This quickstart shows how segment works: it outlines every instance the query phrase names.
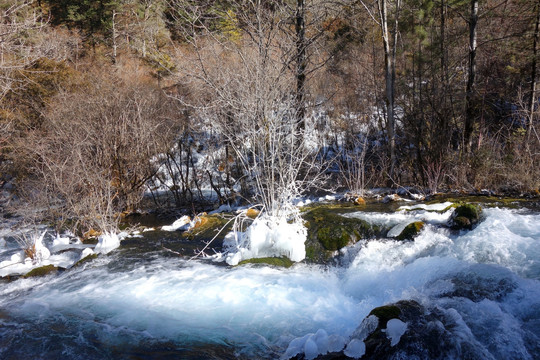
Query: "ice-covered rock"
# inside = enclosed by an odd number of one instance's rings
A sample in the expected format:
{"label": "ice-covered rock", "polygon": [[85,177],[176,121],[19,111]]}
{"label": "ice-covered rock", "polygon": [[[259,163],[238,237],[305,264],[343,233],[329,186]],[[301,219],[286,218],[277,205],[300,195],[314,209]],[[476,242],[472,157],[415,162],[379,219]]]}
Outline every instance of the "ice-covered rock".
{"label": "ice-covered rock", "polygon": [[303,354],[305,359],[311,360],[317,357],[317,356],[326,354],[330,351],[340,351],[344,346],[343,338],[336,336],[329,337],[327,333],[324,329],[319,329],[315,334],[311,333],[307,334],[302,337],[296,338],[291,341],[283,357],[285,359],[289,359],[299,354]]}
{"label": "ice-covered rock", "polygon": [[94,254],[94,251],[90,248],[86,248],[81,252],[81,256],[80,256],[79,260],[81,260],[87,257]]}

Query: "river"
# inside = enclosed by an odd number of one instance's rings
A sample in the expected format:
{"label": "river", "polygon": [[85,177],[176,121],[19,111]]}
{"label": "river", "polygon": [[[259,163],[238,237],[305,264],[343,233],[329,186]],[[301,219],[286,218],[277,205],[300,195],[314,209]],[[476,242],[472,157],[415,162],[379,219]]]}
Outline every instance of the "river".
{"label": "river", "polygon": [[[371,214],[373,222],[397,223],[420,217],[429,218],[425,227],[415,241],[396,241],[386,238],[359,242],[341,253],[339,265],[327,266],[299,263],[288,269],[252,265],[232,267],[206,260],[189,261],[158,248],[138,252],[127,242],[115,251],[60,274],[0,283],[0,359],[120,359],[177,358],[188,359],[283,358],[291,341],[322,329],[334,341],[346,341],[373,308],[401,300],[413,300],[444,315],[442,324],[453,339],[453,348],[445,349],[440,358],[540,359],[540,213],[529,210],[489,208],[484,210],[485,218],[473,231],[454,232],[439,225],[447,215],[430,216],[426,211],[395,214],[389,213]],[[347,216],[366,216],[360,213]]]}

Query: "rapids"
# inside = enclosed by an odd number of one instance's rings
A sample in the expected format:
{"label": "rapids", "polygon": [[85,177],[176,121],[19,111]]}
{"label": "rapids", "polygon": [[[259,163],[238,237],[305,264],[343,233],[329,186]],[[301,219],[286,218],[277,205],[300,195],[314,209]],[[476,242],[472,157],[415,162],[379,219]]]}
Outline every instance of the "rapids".
{"label": "rapids", "polygon": [[[420,209],[408,212],[371,214],[371,221],[394,225],[421,218],[428,223],[414,242],[403,242],[385,238],[360,242],[342,251],[339,266],[323,266],[300,263],[288,269],[254,266],[230,267],[204,260],[189,261],[180,257],[166,256],[163,251],[135,252],[120,248],[80,267],[70,269],[58,275],[0,283],[0,359],[42,358],[49,359],[164,358],[219,359],[283,358],[290,344],[296,339],[324,330],[328,335],[346,343],[351,335],[373,308],[405,299],[412,299],[426,307],[444,314],[447,323],[442,323],[452,335],[455,347],[441,356],[445,358],[463,358],[466,350],[469,358],[514,359],[538,359],[540,352],[540,213],[528,211],[493,208],[484,210],[485,220],[470,232],[452,232],[440,225],[451,213],[439,214]],[[347,216],[366,216],[359,213]]]}

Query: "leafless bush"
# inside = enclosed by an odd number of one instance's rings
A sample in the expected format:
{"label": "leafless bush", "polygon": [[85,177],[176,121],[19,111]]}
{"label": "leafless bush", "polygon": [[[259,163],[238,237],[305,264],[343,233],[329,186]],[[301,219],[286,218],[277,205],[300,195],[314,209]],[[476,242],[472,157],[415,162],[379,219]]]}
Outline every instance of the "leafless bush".
{"label": "leafless bush", "polygon": [[426,164],[423,167],[424,177],[425,177],[430,194],[436,194],[446,174],[446,164],[443,158],[441,157],[434,160],[428,160]]}
{"label": "leafless bush", "polygon": [[17,156],[28,157],[30,175],[25,179],[21,179],[22,189],[27,200],[36,204],[56,221],[68,221],[87,229],[91,228],[112,232],[116,231],[120,212],[134,210],[142,197],[146,182],[155,175],[157,169],[150,159],[169,148],[174,131],[176,113],[173,106],[160,91],[146,85],[134,86],[124,86],[121,81],[111,82],[97,77],[96,82],[80,93],[62,93],[55,97],[54,106],[48,113],[42,130],[33,132],[18,148]]}
{"label": "leafless bush", "polygon": [[204,124],[212,123],[224,137],[223,143],[233,150],[243,170],[246,185],[243,189],[245,196],[253,189],[256,202],[262,205],[265,212],[271,216],[280,217],[290,212],[291,200],[320,181],[321,169],[316,159],[317,149],[306,147],[304,126],[297,121],[297,101],[291,89],[295,89],[295,78],[290,69],[293,65],[291,54],[295,48],[295,43],[280,31],[280,27],[286,27],[289,16],[283,13],[285,7],[277,6],[273,9],[268,8],[261,2],[246,2],[243,8],[239,8],[224,19],[228,26],[227,31],[210,27],[200,12],[202,8],[185,1],[175,1],[177,21],[187,25],[185,29],[186,48],[178,48],[178,68],[184,76],[178,80],[191,90],[192,98],[178,98],[181,102],[193,109]]}
{"label": "leafless bush", "polygon": [[344,149],[344,153],[342,155],[342,160],[338,163],[345,183],[347,187],[354,195],[363,196],[367,186],[370,177],[367,168],[366,156],[368,151],[368,139],[367,134],[360,137],[358,136],[353,137],[351,147],[350,149]]}

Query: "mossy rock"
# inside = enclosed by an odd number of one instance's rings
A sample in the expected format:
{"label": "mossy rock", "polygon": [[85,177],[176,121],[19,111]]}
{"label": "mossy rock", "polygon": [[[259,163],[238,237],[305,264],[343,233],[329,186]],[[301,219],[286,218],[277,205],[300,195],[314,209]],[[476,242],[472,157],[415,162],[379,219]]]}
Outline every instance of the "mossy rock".
{"label": "mossy rock", "polygon": [[[329,226],[318,228],[317,235],[319,241],[323,246],[327,250],[336,251],[346,246],[350,242],[357,239],[356,234],[354,234],[355,230],[348,227],[333,226]],[[353,234],[347,232],[352,230]]]}
{"label": "mossy rock", "polygon": [[37,277],[41,277],[52,273],[56,273],[61,269],[53,265],[46,265],[33,269],[23,276],[24,278]]}
{"label": "mossy rock", "polygon": [[380,227],[371,225],[362,219],[350,218],[342,216],[343,213],[349,211],[357,211],[357,209],[346,208],[338,206],[320,206],[311,208],[302,215],[307,229],[306,252],[306,258],[308,262],[323,263],[327,263],[334,256],[335,252],[348,245],[355,243],[361,239],[372,238],[380,234]]}
{"label": "mossy rock", "polygon": [[91,254],[81,259],[75,263],[72,267],[73,268],[78,267],[97,258],[98,256],[98,254]]}
{"label": "mossy rock", "polygon": [[272,266],[288,268],[292,266],[295,263],[286,257],[266,257],[264,258],[256,258],[248,259],[241,261],[238,265],[238,266],[248,264],[259,264],[272,265]]}
{"label": "mossy rock", "polygon": [[420,232],[424,227],[425,226],[424,222],[420,221],[419,221],[408,224],[403,230],[396,238],[399,240],[413,240]]}
{"label": "mossy rock", "polygon": [[469,204],[462,204],[456,207],[450,221],[450,225],[452,229],[457,230],[467,229],[470,230],[476,225],[480,222],[482,214],[482,208],[476,204]]}
{"label": "mossy rock", "polygon": [[[208,215],[200,216],[198,221],[192,229],[183,233],[182,236],[187,238],[191,240],[210,240],[216,236],[217,232],[223,228],[227,223],[230,219],[218,214],[213,215]],[[232,227],[232,221],[228,224],[228,228],[223,230],[220,235],[223,238]]]}

